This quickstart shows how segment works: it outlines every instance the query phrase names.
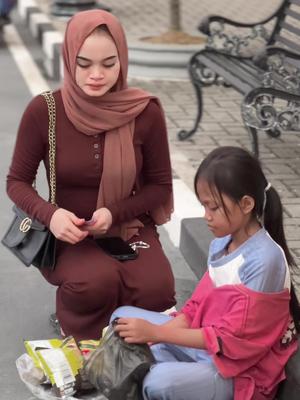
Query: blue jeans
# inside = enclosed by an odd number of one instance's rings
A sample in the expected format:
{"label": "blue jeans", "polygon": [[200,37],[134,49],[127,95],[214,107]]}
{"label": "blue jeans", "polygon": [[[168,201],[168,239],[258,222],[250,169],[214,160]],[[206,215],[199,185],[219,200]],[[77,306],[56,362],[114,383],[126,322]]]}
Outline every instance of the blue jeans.
{"label": "blue jeans", "polygon": [[[151,350],[155,358],[156,362],[151,368],[144,380],[143,385],[143,394],[144,400],[233,400],[233,379],[224,379],[218,372],[212,358],[207,351],[199,349],[191,348],[164,343],[151,345]],[[123,306],[114,311],[111,317],[111,322],[114,318],[121,317],[126,317],[143,318],[155,324],[162,324],[173,318],[156,312],[150,311],[130,306]]]}

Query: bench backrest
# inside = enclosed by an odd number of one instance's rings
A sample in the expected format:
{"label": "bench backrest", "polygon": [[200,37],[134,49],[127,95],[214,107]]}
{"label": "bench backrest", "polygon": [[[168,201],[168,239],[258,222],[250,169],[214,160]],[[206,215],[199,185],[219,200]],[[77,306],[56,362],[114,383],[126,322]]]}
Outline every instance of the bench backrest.
{"label": "bench backrest", "polygon": [[300,0],[285,0],[281,5],[278,10],[277,19],[274,29],[268,42],[269,45],[277,45],[282,46],[300,54]]}

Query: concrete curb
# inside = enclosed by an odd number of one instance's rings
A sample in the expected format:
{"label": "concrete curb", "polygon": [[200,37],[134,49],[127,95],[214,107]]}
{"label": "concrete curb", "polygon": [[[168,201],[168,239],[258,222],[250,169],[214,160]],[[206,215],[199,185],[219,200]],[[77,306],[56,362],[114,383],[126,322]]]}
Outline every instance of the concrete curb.
{"label": "concrete curb", "polygon": [[47,76],[55,80],[59,80],[62,76],[62,64],[60,52],[63,39],[63,34],[56,29],[48,16],[43,13],[34,0],[19,0],[18,5],[18,11],[20,16],[26,23],[32,34],[38,41],[40,43],[45,56],[43,63]]}
{"label": "concrete curb", "polygon": [[143,41],[136,40],[128,42],[129,58],[129,68],[128,73],[129,77],[136,77],[144,79],[167,80],[188,80],[189,78],[188,68],[187,67],[189,60],[193,54],[203,48],[203,45],[195,44],[184,45],[148,43]]}
{"label": "concrete curb", "polygon": [[198,278],[200,279],[203,275],[207,269],[207,259],[210,242],[214,238],[212,234],[209,230],[205,221],[203,218],[198,217],[196,218],[188,218],[182,219],[181,223],[181,227],[180,240],[179,248],[185,260],[190,267]]}

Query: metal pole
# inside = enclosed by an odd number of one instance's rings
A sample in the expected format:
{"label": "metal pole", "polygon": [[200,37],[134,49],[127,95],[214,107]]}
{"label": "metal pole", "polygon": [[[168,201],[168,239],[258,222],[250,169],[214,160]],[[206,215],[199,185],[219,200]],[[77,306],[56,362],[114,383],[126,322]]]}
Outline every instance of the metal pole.
{"label": "metal pole", "polygon": [[99,3],[95,0],[54,0],[53,4],[51,8],[51,14],[57,16],[65,17],[69,17],[73,16],[76,12],[92,9],[102,9],[108,11],[112,10],[108,7]]}

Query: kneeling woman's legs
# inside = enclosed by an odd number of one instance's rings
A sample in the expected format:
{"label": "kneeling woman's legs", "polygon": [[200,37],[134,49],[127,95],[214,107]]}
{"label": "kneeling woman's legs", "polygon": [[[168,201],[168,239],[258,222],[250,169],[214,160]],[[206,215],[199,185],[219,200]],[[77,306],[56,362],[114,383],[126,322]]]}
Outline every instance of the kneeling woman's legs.
{"label": "kneeling woman's legs", "polygon": [[[163,311],[175,304],[174,278],[168,261],[163,251],[154,226],[145,226],[137,238],[148,243],[150,247],[146,249],[141,249],[138,258],[134,260],[123,262],[117,260],[103,252],[96,244],[93,239],[88,238],[74,245],[62,242],[58,243],[56,267],[54,271],[43,269],[42,274],[51,284],[58,286],[57,293],[57,305],[56,310],[58,319],[65,334],[74,336],[77,340],[86,339],[99,339],[103,329],[108,323],[112,312],[119,306],[125,304],[146,308],[155,311]],[[130,241],[138,240],[134,238]]]}
{"label": "kneeling woman's legs", "polygon": [[57,295],[56,311],[58,319],[65,334],[74,336],[76,340],[87,339],[100,339],[102,330],[108,324],[110,315],[119,305],[121,283],[120,282],[119,265],[120,263],[100,250],[93,241],[88,239],[75,245],[62,244],[55,269],[54,271],[44,270],[42,271],[45,278],[52,284],[58,286]]}
{"label": "kneeling woman's legs", "polygon": [[137,259],[133,261],[126,261],[120,270],[122,285],[121,298],[120,305],[130,305],[143,308],[148,310],[161,312],[175,305],[175,293],[174,278],[170,264],[163,250],[154,226],[145,226],[140,232],[138,237],[132,238],[130,242],[138,241],[142,241],[149,244],[149,248],[143,248],[139,249],[139,254]]}

